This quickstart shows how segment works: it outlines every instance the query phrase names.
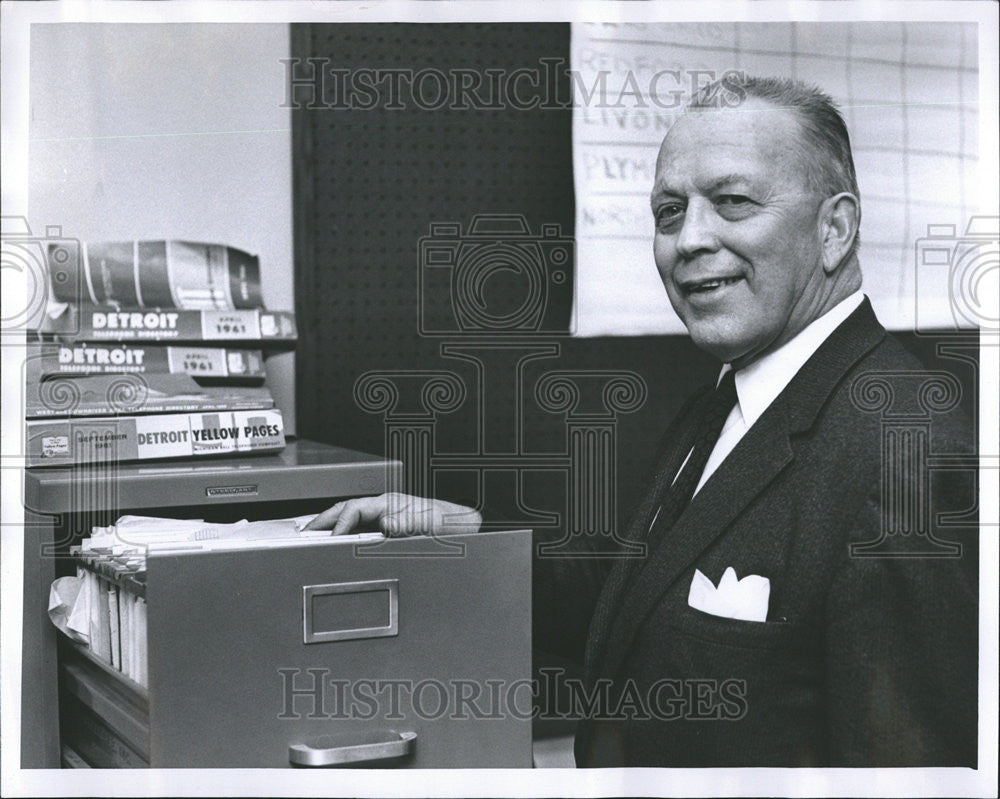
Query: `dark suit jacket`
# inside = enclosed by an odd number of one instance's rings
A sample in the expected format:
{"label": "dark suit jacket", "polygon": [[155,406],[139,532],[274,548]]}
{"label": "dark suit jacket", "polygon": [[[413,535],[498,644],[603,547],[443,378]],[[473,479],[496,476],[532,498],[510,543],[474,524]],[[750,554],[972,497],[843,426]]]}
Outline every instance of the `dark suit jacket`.
{"label": "dark suit jacket", "polygon": [[[952,415],[926,413],[928,406],[942,407],[942,386],[934,397],[933,376],[880,326],[867,300],[821,346],[705,484],[659,547],[630,572],[617,596],[609,588],[600,562],[553,558],[539,559],[536,568],[536,646],[578,655],[584,623],[598,604],[611,609],[609,624],[590,624],[585,647],[586,696],[593,700],[606,687],[605,707],[591,706],[577,731],[576,756],[580,766],[849,766],[970,765],[976,764],[978,573],[975,520],[940,537],[961,540],[961,556],[950,557],[923,534],[900,535],[898,529],[925,531],[938,510],[964,511],[975,504],[971,476],[953,486],[936,479],[924,487],[927,471],[916,459],[929,426],[931,453],[973,453],[971,430]],[[688,591],[696,567],[716,584],[730,565],[740,578],[752,573],[770,579],[771,591],[766,623],[716,617],[688,607]],[[690,449],[699,394],[669,428],[654,476],[626,536],[641,541],[663,494]],[[919,501],[932,488],[930,518]],[[891,460],[900,467],[883,480],[883,466]],[[890,418],[877,409],[891,392]],[[881,547],[851,550],[878,540],[887,531]]]}

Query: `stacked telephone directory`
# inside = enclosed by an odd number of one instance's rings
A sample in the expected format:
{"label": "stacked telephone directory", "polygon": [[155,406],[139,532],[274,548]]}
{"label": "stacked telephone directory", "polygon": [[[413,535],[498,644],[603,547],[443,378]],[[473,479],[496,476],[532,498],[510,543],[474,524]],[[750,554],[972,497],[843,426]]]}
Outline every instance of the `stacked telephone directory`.
{"label": "stacked telephone directory", "polygon": [[52,300],[33,331],[26,362],[27,463],[32,466],[245,454],[281,450],[285,445],[282,417],[265,383],[265,355],[294,347],[297,337],[294,313],[267,311],[262,303],[259,258],[232,246],[172,240],[85,243],[58,239],[48,243],[46,253]]}
{"label": "stacked telephone directory", "polygon": [[[60,577],[51,585],[48,612],[53,624],[93,658],[144,688],[148,688],[146,618],[146,560],[148,555],[159,553],[195,553],[254,548],[281,548],[332,539],[330,531],[304,529],[314,514],[288,519],[220,524],[202,521],[124,515],[111,526],[93,528],[92,535],[70,550],[76,564],[75,576]],[[341,543],[383,538],[378,532],[337,537]]]}

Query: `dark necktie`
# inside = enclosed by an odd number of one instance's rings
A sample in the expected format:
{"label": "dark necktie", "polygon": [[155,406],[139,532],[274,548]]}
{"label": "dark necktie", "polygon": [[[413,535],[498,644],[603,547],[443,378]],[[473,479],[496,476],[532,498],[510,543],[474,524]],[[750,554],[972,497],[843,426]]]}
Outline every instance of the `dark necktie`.
{"label": "dark necktie", "polygon": [[706,398],[700,422],[700,429],[689,457],[674,482],[665,492],[659,511],[647,537],[647,559],[662,541],[664,536],[674,525],[691,500],[711,453],[714,448],[726,420],[737,400],[733,370],[728,370],[714,391]]}
{"label": "dark necktie", "polygon": [[600,643],[607,635],[622,600],[626,585],[650,558],[666,534],[674,525],[691,500],[698,483],[728,415],[737,401],[733,370],[728,370],[716,388],[704,400],[698,425],[699,430],[690,454],[673,483],[665,492],[656,518],[645,539],[647,546],[645,558],[632,558],[621,561],[612,569],[602,590],[602,600],[598,603],[592,620],[586,648],[587,675],[593,677]]}

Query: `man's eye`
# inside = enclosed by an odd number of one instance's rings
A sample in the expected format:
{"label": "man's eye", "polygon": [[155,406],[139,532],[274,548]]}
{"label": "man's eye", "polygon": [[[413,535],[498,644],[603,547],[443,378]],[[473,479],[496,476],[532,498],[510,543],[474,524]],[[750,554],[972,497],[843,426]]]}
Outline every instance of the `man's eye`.
{"label": "man's eye", "polygon": [[654,215],[656,227],[660,228],[667,227],[675,223],[682,218],[685,208],[681,205],[676,203],[672,203],[658,207]]}
{"label": "man's eye", "polygon": [[733,220],[738,220],[743,218],[752,214],[756,204],[748,196],[733,194],[716,196],[714,203],[716,210],[724,219]]}

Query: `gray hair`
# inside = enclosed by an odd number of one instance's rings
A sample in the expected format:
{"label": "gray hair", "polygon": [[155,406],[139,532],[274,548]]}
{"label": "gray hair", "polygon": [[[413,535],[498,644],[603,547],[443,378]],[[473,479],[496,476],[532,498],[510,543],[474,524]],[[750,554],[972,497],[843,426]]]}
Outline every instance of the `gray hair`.
{"label": "gray hair", "polygon": [[[802,144],[820,157],[807,157],[813,153],[805,152],[804,164],[810,188],[827,197],[846,191],[855,196],[860,204],[860,196],[847,127],[841,113],[829,95],[816,86],[797,80],[773,77],[758,77],[739,72],[729,72],[720,79],[702,88],[692,96],[687,108],[692,110],[733,108],[740,105],[748,98],[755,98],[795,113],[803,133]],[[848,256],[856,254],[860,238],[857,234]]]}

